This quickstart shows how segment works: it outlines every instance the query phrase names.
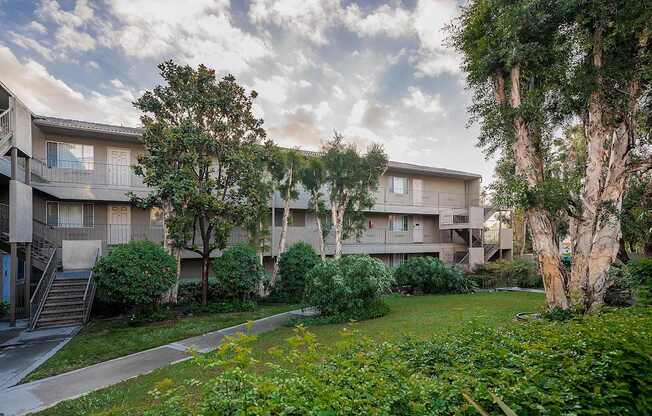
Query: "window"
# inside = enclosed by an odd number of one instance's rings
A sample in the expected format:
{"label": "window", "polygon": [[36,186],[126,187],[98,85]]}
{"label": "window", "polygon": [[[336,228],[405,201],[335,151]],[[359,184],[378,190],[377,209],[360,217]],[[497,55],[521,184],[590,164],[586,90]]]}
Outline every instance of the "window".
{"label": "window", "polygon": [[389,225],[390,231],[408,231],[409,220],[407,215],[390,215],[389,220]]}
{"label": "window", "polygon": [[[305,227],[306,223],[305,215],[305,211],[290,210],[289,215],[288,222],[288,226],[295,227]],[[283,219],[283,209],[276,209],[274,215],[275,227],[282,227]]]}
{"label": "window", "polygon": [[70,203],[48,202],[46,203],[47,219],[47,225],[62,228],[79,228],[94,227],[94,204]]}
{"label": "window", "polygon": [[391,259],[391,266],[393,267],[397,267],[399,266],[408,259],[408,254],[406,253],[393,253]]}
{"label": "window", "polygon": [[408,183],[407,178],[403,177],[390,177],[390,192],[396,194],[408,194]]}
{"label": "window", "polygon": [[66,168],[82,170],[90,170],[94,169],[94,150],[93,146],[89,145],[55,142],[47,142],[47,164],[48,168]]}

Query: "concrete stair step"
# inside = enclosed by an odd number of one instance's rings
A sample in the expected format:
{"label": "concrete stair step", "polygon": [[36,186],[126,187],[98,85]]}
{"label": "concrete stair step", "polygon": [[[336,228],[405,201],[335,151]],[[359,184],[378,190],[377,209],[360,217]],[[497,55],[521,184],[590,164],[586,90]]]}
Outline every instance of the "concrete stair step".
{"label": "concrete stair step", "polygon": [[52,288],[50,291],[51,294],[56,294],[67,293],[71,294],[79,292],[84,292],[85,288],[86,287],[81,287],[83,288]]}
{"label": "concrete stair step", "polygon": [[82,305],[84,304],[83,299],[80,298],[79,300],[63,302],[51,302],[49,301],[45,303],[44,307],[45,309],[52,308],[64,307]]}
{"label": "concrete stair step", "polygon": [[83,314],[83,307],[72,307],[69,305],[65,305],[69,307],[59,308],[45,307],[41,314],[42,316],[63,314],[68,315],[74,315]]}
{"label": "concrete stair step", "polygon": [[77,318],[51,318],[41,319],[40,317],[36,325],[37,328],[41,328],[55,326],[60,326],[77,324],[81,324],[83,321],[83,317]]}
{"label": "concrete stair step", "polygon": [[71,300],[79,301],[83,300],[83,293],[79,295],[67,295],[63,294],[57,295],[52,296],[52,295],[48,296],[47,302],[48,301],[57,301],[55,302],[65,301],[66,299]]}

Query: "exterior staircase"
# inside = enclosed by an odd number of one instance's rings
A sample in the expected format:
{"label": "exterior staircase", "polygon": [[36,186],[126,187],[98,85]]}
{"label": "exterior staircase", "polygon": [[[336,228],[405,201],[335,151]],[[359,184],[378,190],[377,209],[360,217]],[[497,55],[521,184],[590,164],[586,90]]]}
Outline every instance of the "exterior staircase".
{"label": "exterior staircase", "polygon": [[73,325],[80,325],[84,323],[86,310],[85,305],[85,298],[88,294],[89,280],[91,277],[91,269],[81,270],[57,272],[45,297],[43,305],[33,325],[34,328],[42,328],[54,326]]}

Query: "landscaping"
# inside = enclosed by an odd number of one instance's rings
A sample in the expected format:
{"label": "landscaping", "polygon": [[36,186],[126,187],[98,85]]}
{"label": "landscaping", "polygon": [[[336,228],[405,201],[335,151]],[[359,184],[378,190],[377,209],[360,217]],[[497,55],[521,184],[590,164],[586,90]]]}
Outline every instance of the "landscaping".
{"label": "landscaping", "polygon": [[[378,341],[400,340],[409,335],[422,339],[454,336],[469,327],[509,327],[523,325],[514,321],[515,314],[522,311],[535,311],[544,305],[543,294],[531,293],[496,293],[414,296],[390,296],[384,299],[390,310],[385,317],[356,323],[355,328],[361,335],[369,336]],[[217,369],[205,369],[195,362],[184,362],[161,369],[154,372],[90,394],[79,399],[61,403],[55,407],[39,413],[39,415],[137,415],[151,409],[156,397],[148,393],[156,386],[173,385],[180,388],[187,394],[183,401],[191,402],[197,398],[201,388],[197,385],[187,384],[190,380],[207,381],[217,374]],[[286,339],[293,336],[294,328],[286,327],[261,335],[251,347],[255,358],[268,361],[274,357],[267,352],[272,347],[287,347]],[[326,345],[335,345],[340,338],[340,332],[350,324],[310,326],[310,331],[315,333],[317,342]]]}

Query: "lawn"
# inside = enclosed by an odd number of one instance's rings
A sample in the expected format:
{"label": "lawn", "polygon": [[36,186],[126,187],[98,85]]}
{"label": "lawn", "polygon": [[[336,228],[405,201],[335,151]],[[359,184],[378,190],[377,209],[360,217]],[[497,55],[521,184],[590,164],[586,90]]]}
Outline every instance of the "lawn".
{"label": "lawn", "polygon": [[123,320],[115,321],[93,321],[89,324],[61,350],[35,371],[28,376],[23,382],[27,382],[66,372],[133,353],[145,350],[190,337],[225,328],[297,308],[295,305],[261,305],[254,311],[230,313],[204,314],[179,318],[175,320],[153,323],[140,326],[129,326]]}
{"label": "lawn", "polygon": [[[383,318],[357,323],[356,327],[361,333],[379,340],[395,338],[410,335],[420,337],[431,337],[435,334],[455,333],[473,320],[488,326],[517,325],[513,318],[517,312],[538,310],[543,304],[544,298],[542,294],[497,292],[462,295],[443,295],[387,298],[392,312]],[[184,381],[192,379],[201,380],[208,379],[212,374],[200,368],[192,361],[188,361],[166,367],[148,374],[90,394],[81,398],[65,402],[37,414],[40,415],[134,415],[141,414],[151,406],[152,397],[148,394],[157,383],[170,378],[177,385],[184,385]],[[255,345],[255,354],[263,359],[269,359],[266,352],[270,346],[285,345],[285,339],[292,335],[292,328],[283,328],[261,335]],[[318,343],[328,344],[333,341],[344,325],[329,325],[310,328],[317,336]],[[196,388],[187,385],[189,401],[197,393]]]}

